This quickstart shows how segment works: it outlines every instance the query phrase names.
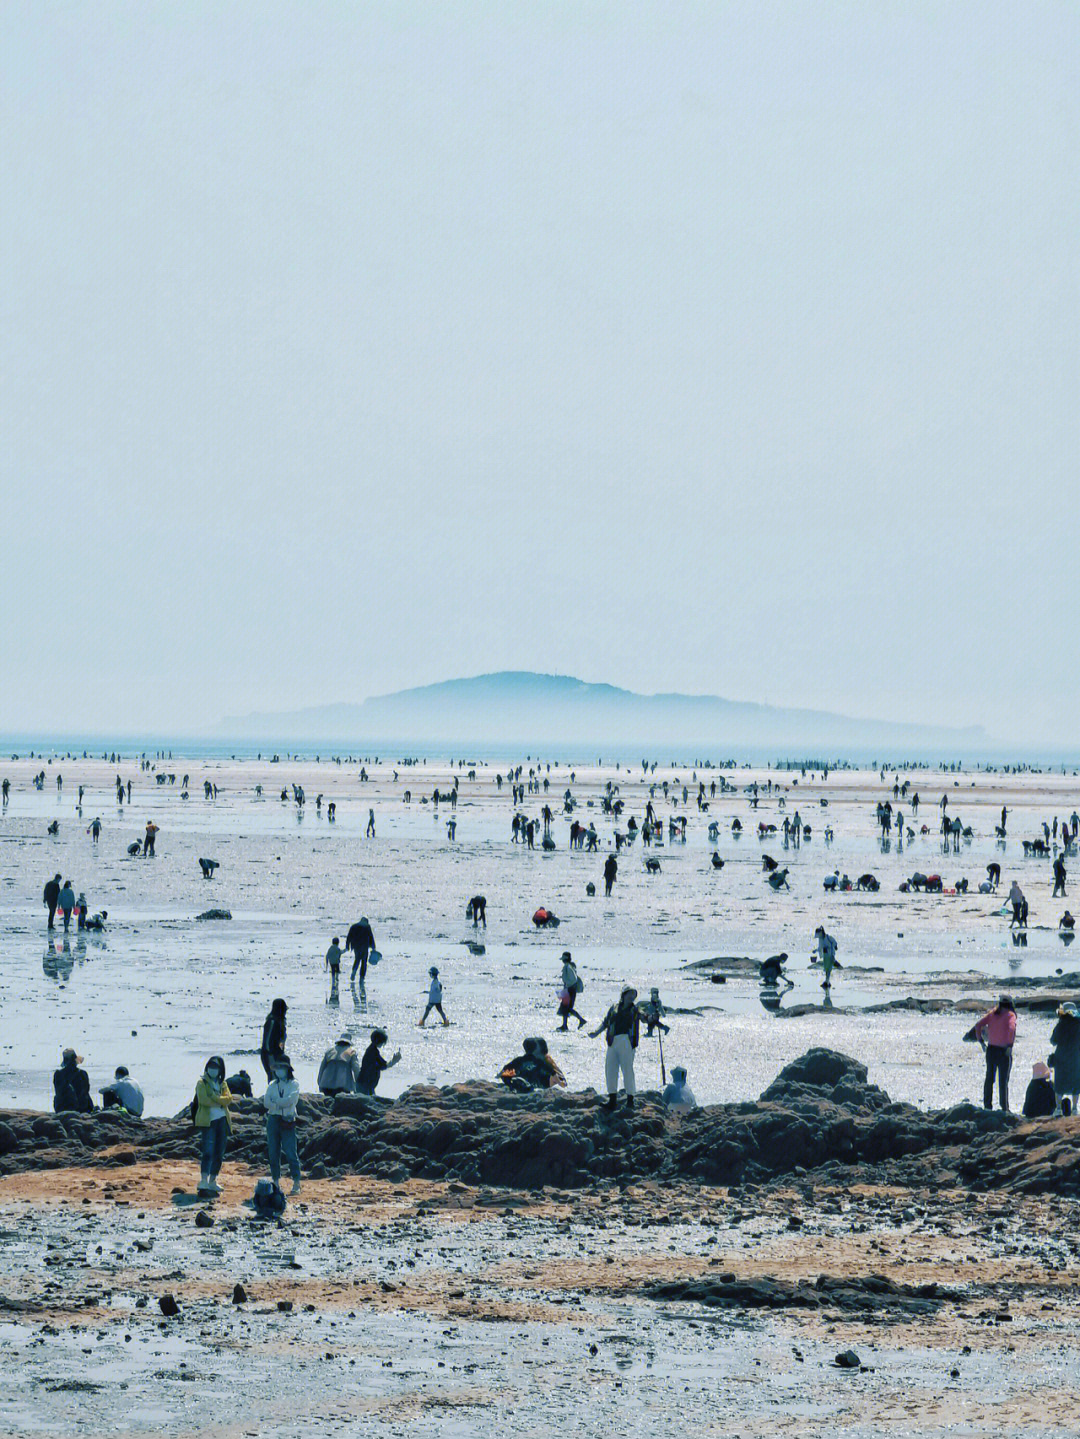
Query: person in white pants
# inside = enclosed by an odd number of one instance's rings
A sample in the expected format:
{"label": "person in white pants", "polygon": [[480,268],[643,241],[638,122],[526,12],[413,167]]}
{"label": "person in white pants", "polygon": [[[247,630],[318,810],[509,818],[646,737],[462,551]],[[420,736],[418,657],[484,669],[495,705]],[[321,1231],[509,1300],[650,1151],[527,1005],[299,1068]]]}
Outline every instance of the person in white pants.
{"label": "person in white pants", "polygon": [[590,1032],[590,1038],[605,1032],[607,1043],[605,1074],[608,1093],[607,1108],[613,1110],[616,1106],[620,1072],[627,1097],[627,1107],[632,1109],[636,1087],[634,1068],[634,1055],[639,1039],[640,1020],[637,1005],[637,991],[629,986],[623,986],[617,1006],[611,1006],[598,1029]]}

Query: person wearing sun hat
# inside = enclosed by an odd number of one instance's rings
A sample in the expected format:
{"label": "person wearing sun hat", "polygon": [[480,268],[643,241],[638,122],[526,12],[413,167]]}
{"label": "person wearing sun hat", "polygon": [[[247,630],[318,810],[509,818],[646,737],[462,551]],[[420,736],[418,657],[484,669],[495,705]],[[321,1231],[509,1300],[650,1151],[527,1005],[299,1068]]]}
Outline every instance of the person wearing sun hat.
{"label": "person wearing sun hat", "polygon": [[53,1074],[54,1091],[53,1112],[71,1112],[90,1113],[96,1109],[91,1096],[89,1079],[86,1072],[79,1067],[84,1061],[73,1048],[65,1048],[62,1054],[62,1065]]}
{"label": "person wearing sun hat", "polygon": [[1057,1022],[1051,1034],[1053,1049],[1047,1062],[1054,1072],[1054,1086],[1057,1102],[1057,1113],[1063,1112],[1066,1096],[1070,1101],[1072,1113],[1076,1113],[1078,1096],[1080,1096],[1080,1013],[1072,1002],[1065,1002],[1057,1009]]}
{"label": "person wearing sun hat", "polygon": [[616,1107],[620,1073],[625,1087],[627,1108],[633,1108],[636,1086],[634,1067],[634,1053],[638,1045],[640,1032],[640,1017],[637,1005],[637,991],[631,985],[624,985],[617,1004],[611,1007],[596,1030],[589,1032],[590,1037],[596,1037],[602,1032],[606,1034],[605,1076],[608,1093],[607,1108],[612,1110]]}

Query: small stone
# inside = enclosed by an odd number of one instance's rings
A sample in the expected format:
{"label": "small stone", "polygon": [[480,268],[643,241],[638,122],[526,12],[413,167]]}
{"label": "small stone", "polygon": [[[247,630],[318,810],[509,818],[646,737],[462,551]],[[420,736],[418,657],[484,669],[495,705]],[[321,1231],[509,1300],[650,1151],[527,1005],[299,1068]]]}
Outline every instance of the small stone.
{"label": "small stone", "polygon": [[277,1300],[277,1309],[283,1313],[290,1313],[293,1309],[293,1301],[285,1299]]}
{"label": "small stone", "polygon": [[238,1283],[234,1287],[232,1298],[233,1304],[243,1304],[247,1302],[248,1296],[242,1284]]}
{"label": "small stone", "polygon": [[160,1296],[158,1302],[161,1313],[166,1317],[173,1317],[179,1313],[179,1306],[174,1296],[171,1292],[166,1292]]}
{"label": "small stone", "polygon": [[836,1366],[845,1369],[857,1369],[861,1367],[861,1361],[857,1353],[853,1350],[849,1349],[841,1352],[837,1354],[834,1362]]}
{"label": "small stone", "polygon": [[213,1217],[206,1209],[198,1210],[195,1216],[195,1227],[206,1228],[212,1227],[215,1221]]}

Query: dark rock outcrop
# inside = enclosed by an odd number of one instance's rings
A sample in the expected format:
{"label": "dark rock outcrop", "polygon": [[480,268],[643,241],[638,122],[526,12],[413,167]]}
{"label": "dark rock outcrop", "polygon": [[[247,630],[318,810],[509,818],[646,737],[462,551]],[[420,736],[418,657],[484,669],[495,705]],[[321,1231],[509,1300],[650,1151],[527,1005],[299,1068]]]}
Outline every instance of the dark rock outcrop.
{"label": "dark rock outcrop", "polygon": [[[718,1185],[778,1182],[810,1170],[832,1182],[868,1181],[918,1187],[969,1187],[1080,1193],[1080,1119],[1027,1121],[965,1104],[930,1113],[891,1100],[856,1059],[815,1048],[784,1069],[759,1100],[704,1108],[679,1119],[668,1114],[656,1094],[640,1096],[635,1110],[606,1111],[595,1091],[516,1094],[499,1085],[477,1081],[440,1088],[416,1085],[394,1102],[365,1096],[301,1097],[298,1137],[304,1167],[315,1176],[354,1170],[399,1183],[411,1177],[526,1189],[583,1187],[605,1181],[650,1178]],[[48,1115],[13,1110],[0,1115],[0,1173],[74,1165],[116,1166],[159,1158],[196,1163],[196,1135],[186,1110],[174,1118],[140,1121],[117,1112]],[[261,1168],[265,1161],[264,1117],[259,1101],[241,1100],[236,1107],[228,1160]]]}

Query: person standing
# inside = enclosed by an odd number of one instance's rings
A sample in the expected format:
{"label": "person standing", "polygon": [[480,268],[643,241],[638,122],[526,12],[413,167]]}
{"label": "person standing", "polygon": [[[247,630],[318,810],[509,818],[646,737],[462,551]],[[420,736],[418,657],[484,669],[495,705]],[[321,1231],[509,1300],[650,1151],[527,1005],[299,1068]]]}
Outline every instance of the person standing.
{"label": "person standing", "polygon": [[287,1006],[285,1000],[279,997],[273,1000],[271,1008],[264,1023],[260,1048],[260,1058],[269,1081],[275,1078],[275,1063],[283,1057],[286,1034],[286,1018]]}
{"label": "person standing", "polygon": [[1058,1007],[1057,1022],[1051,1034],[1051,1043],[1054,1047],[1048,1061],[1049,1066],[1054,1072],[1054,1085],[1057,1113],[1063,1112],[1063,1099],[1069,1098],[1073,1115],[1077,1112],[1077,1102],[1080,1097],[1080,1013],[1072,1002],[1067,1002]]}
{"label": "person standing", "polygon": [[831,988],[831,974],[834,968],[841,967],[836,958],[837,947],[835,938],[828,934],[822,926],[818,926],[815,932],[816,948],[816,958],[811,962],[820,962],[825,977],[821,986],[827,990]]}
{"label": "person standing", "polygon": [[1067,897],[1065,888],[1066,878],[1066,868],[1063,856],[1059,854],[1053,861],[1054,886],[1052,897]]}
{"label": "person standing", "polygon": [[337,935],[332,940],[325,957],[325,968],[330,971],[331,985],[329,1003],[334,1004],[339,1003],[339,984],[341,960],[342,953]]}
{"label": "person standing", "polygon": [[71,916],[75,906],[75,896],[70,880],[65,880],[64,884],[59,893],[58,904],[62,915],[64,931],[69,931]]}
{"label": "person standing", "polygon": [[370,807],[365,834],[367,838],[376,838],[376,832],[374,810]]}
{"label": "person standing", "polygon": [[370,952],[376,948],[373,932],[365,915],[360,920],[353,924],[347,932],[345,949],[353,953],[354,957],[349,983],[355,983],[358,970],[361,985],[365,980]]}
{"label": "person standing", "polygon": [[344,1035],[336,1041],[335,1045],[325,1052],[319,1070],[317,1083],[321,1093],[332,1098],[339,1094],[356,1092],[360,1073],[360,1062],[348,1036]]}
{"label": "person standing", "polygon": [[609,1096],[606,1105],[610,1111],[616,1107],[620,1072],[626,1092],[628,1108],[632,1108],[636,1087],[634,1071],[634,1055],[640,1038],[640,1018],[637,1006],[637,991],[628,985],[623,987],[618,1003],[610,1008],[597,1030],[590,1032],[590,1037],[596,1037],[602,1032],[606,1034],[605,1078]]}
{"label": "person standing", "polygon": [[562,987],[558,1012],[562,1022],[559,1028],[565,1032],[568,1028],[568,1019],[571,1015],[578,1020],[579,1030],[586,1025],[586,1021],[576,1009],[577,998],[585,986],[578,974],[570,953],[567,951],[562,954]]}
{"label": "person standing", "polygon": [[300,1091],[287,1055],[282,1054],[274,1062],[274,1074],[264,1097],[268,1159],[271,1178],[275,1186],[279,1186],[283,1152],[293,1180],[290,1195],[295,1196],[301,1192],[301,1171],[296,1139],[297,1107]]}
{"label": "person standing", "polygon": [[43,902],[48,910],[48,917],[47,926],[48,930],[53,930],[56,910],[58,906],[62,880],[58,872],[51,881],[46,882],[43,893]]}
{"label": "person standing", "polygon": [[605,861],[604,870],[605,896],[610,897],[613,885],[617,877],[618,867],[617,861],[614,855],[609,855]]}
{"label": "person standing", "polygon": [[143,857],[151,857],[155,856],[155,843],[158,826],[149,820],[146,824],[143,847]]}
{"label": "person standing", "polygon": [[435,1009],[440,1016],[445,1028],[449,1023],[442,1006],[443,994],[443,988],[437,967],[432,966],[429,970],[430,983],[426,1008],[419,1023],[419,1027],[424,1027],[428,1015]]}
{"label": "person standing", "polygon": [[1017,1022],[1016,1011],[1010,996],[1002,995],[995,1009],[977,1021],[966,1037],[986,1044],[986,1070],[983,1099],[984,1109],[993,1109],[994,1080],[997,1076],[1000,1106],[1003,1111],[1008,1111],[1008,1087]]}
{"label": "person standing", "polygon": [[380,1051],[388,1041],[388,1034],[382,1029],[371,1030],[369,1047],[365,1051],[361,1062],[357,1089],[359,1093],[374,1096],[382,1072],[397,1064],[401,1058],[401,1050],[397,1050],[390,1060],[384,1059]]}
{"label": "person standing", "polygon": [[201,1132],[201,1171],[199,1187],[199,1194],[215,1196],[221,1193],[217,1180],[223,1161],[231,1128],[229,1106],[234,1102],[225,1080],[225,1065],[221,1056],[213,1056],[207,1063],[203,1075],[197,1083],[195,1097],[195,1128]]}

